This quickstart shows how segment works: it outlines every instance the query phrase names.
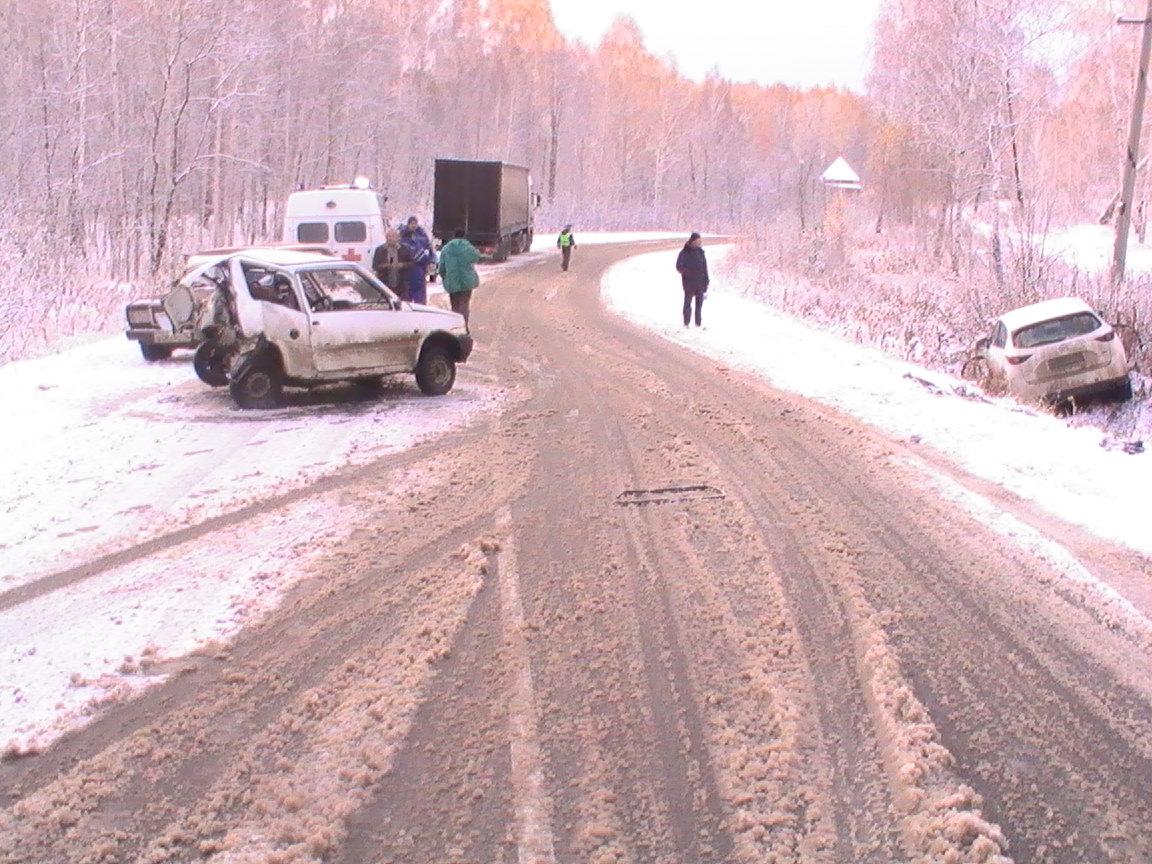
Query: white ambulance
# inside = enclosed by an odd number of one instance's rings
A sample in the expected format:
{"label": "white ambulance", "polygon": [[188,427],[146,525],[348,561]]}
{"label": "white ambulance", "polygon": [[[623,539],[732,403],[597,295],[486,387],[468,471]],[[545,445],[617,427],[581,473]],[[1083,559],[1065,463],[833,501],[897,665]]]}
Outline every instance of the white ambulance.
{"label": "white ambulance", "polygon": [[384,210],[385,196],[371,188],[366,178],[358,177],[352,184],[327,186],[314,190],[302,190],[290,194],[286,205],[282,241],[288,244],[302,244],[327,247],[337,256],[370,269],[373,251],[384,242],[386,226]]}

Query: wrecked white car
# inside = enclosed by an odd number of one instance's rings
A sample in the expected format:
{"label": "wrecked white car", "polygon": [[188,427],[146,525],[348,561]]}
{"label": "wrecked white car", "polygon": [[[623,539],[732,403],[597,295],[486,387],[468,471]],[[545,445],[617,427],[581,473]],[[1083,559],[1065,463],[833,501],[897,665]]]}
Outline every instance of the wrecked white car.
{"label": "wrecked white car", "polygon": [[197,325],[197,313],[212,296],[215,286],[200,278],[199,267],[184,275],[177,284],[177,288],[163,298],[134,301],[128,304],[125,311],[128,327],[126,334],[127,338],[138,343],[143,357],[146,361],[153,362],[170,358],[176,348],[196,348],[202,340]]}
{"label": "wrecked white car", "polygon": [[[420,390],[429,396],[449,393],[456,379],[456,364],[466,361],[474,345],[462,315],[401,300],[359,265],[321,254],[284,250],[265,250],[258,254],[238,254],[204,266],[199,277],[215,285],[207,322],[200,327],[206,338],[197,351],[195,366],[200,379],[214,386],[228,386],[238,406],[245,408],[270,408],[279,405],[284,386],[309,387],[346,380],[377,387],[387,375],[414,373]],[[184,286],[164,300],[168,307],[192,308],[191,288]],[[185,322],[172,319],[178,329]]]}
{"label": "wrecked white car", "polygon": [[186,256],[185,272],[164,297],[133,301],[127,304],[125,311],[128,327],[126,333],[127,338],[139,344],[143,358],[150,362],[169,359],[177,348],[195,349],[203,342],[202,319],[216,287],[212,281],[204,277],[204,272],[227,256],[241,253],[259,256],[270,252],[274,254],[287,249],[331,255],[330,251],[321,246],[301,244],[269,247],[265,246],[211,249]]}
{"label": "wrecked white car", "polygon": [[985,374],[993,388],[1007,392],[1025,402],[1063,404],[1097,398],[1125,401],[1132,397],[1129,362],[1123,343],[1112,326],[1085,302],[1077,298],[1060,298],[1034,304],[1005,313],[995,322],[991,335],[977,342],[978,358],[983,361]]}

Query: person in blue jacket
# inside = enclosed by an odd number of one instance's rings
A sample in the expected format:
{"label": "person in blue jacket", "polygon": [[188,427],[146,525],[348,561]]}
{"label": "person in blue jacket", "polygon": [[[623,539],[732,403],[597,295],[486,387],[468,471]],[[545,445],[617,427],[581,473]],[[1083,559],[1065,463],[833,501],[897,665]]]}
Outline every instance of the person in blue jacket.
{"label": "person in blue jacket", "polygon": [[408,286],[408,298],[412,303],[427,304],[427,287],[429,267],[436,262],[436,256],[429,236],[416,217],[411,215],[401,230],[401,245],[406,251],[405,259],[410,262],[407,272]]}

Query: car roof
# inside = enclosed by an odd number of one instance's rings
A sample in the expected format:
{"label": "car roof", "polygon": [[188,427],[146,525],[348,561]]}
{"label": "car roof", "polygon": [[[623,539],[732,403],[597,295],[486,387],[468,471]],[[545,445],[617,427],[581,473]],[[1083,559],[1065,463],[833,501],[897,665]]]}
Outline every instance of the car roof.
{"label": "car roof", "polygon": [[1084,312],[1095,313],[1091,306],[1081,299],[1073,297],[1065,297],[1044,301],[1019,308],[1003,314],[1000,319],[1009,330],[1014,332],[1026,326]]}
{"label": "car roof", "polygon": [[307,251],[280,249],[252,249],[232,257],[237,257],[256,262],[285,267],[313,264],[347,264],[352,263],[329,254]]}
{"label": "car roof", "polygon": [[207,250],[187,256],[186,266],[189,270],[198,269],[236,257],[242,257],[276,265],[287,265],[297,263],[305,263],[303,259],[307,258],[309,263],[320,260],[331,260],[335,257],[323,246],[311,246],[299,244],[291,246],[268,246],[230,247]]}

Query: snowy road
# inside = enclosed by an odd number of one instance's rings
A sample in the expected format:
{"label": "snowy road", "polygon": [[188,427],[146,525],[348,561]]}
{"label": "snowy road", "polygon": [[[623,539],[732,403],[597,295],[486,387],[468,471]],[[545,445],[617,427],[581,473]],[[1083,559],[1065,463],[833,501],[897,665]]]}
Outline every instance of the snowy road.
{"label": "snowy road", "polygon": [[[917,467],[927,458],[922,449],[620,320],[600,307],[600,278],[624,247],[580,248],[573,273],[529,261],[483,289],[473,317],[480,345],[460,402],[490,405],[464,426],[400,457],[378,453],[249,509],[253,516],[310,528],[288,555],[303,570],[294,587],[227,645],[213,644],[146,670],[166,677],[135,699],[119,701],[41,754],[0,762],[0,862],[535,862],[998,862],[1142,862],[1152,859],[1152,649],[1141,616],[1114,616],[1096,593],[1070,590],[1047,549],[996,530],[1001,515],[1073,544],[1077,566],[1122,585],[1147,580],[1148,560],[1008,498],[986,497],[991,514],[958,504]],[[122,535],[70,547],[79,565],[0,587],[0,610],[13,615],[57,596],[72,597],[133,562],[171,553],[197,573],[221,555],[245,566],[235,507],[220,500],[195,538],[143,527],[143,546]],[[338,400],[258,421],[292,426],[340,451],[340,418],[357,412]],[[695,487],[630,506],[628,491]],[[206,422],[216,436],[269,434]],[[944,475],[965,489],[978,481],[952,468]],[[144,387],[144,408],[126,409],[154,415],[156,392]],[[191,396],[182,409],[218,416]],[[277,525],[267,524],[263,542],[276,551]],[[278,580],[279,565],[255,568]]]}

